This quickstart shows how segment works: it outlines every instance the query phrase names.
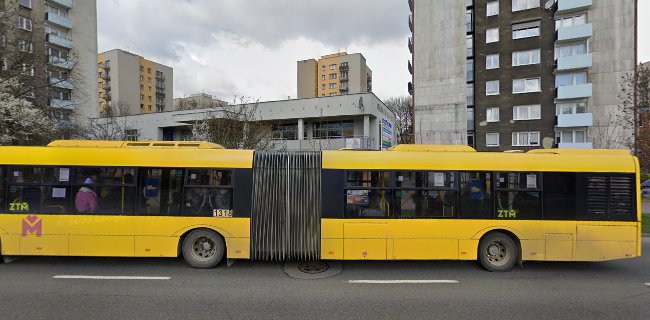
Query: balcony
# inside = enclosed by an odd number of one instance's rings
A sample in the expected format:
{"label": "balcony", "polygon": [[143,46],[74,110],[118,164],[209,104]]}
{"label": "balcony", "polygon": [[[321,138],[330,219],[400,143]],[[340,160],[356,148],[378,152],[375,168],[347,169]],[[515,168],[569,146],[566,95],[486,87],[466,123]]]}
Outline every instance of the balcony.
{"label": "balcony", "polygon": [[593,143],[587,142],[589,143],[559,143],[558,148],[563,149],[593,149]]}
{"label": "balcony", "polygon": [[411,75],[413,75],[413,67],[411,62],[409,59],[408,64],[408,70]]}
{"label": "balcony", "polygon": [[112,100],[112,96],[111,93],[106,92],[106,93],[101,94],[100,97],[102,99],[107,100],[105,101],[110,101]]}
{"label": "balcony", "polygon": [[349,65],[346,63],[341,63],[339,66],[339,70],[349,70]]}
{"label": "balcony", "polygon": [[110,70],[110,62],[103,62],[105,63],[100,63],[99,67],[107,71]]}
{"label": "balcony", "polygon": [[100,87],[103,89],[108,92],[111,91],[111,86],[107,84],[104,84]]}
{"label": "balcony", "polygon": [[72,40],[53,34],[52,35],[51,33],[46,35],[46,41],[51,44],[65,48],[69,49],[73,49],[73,44]]}
{"label": "balcony", "polygon": [[556,71],[567,71],[586,68],[590,68],[593,64],[592,54],[583,54],[579,55],[558,58],[556,61]]}
{"label": "balcony", "polygon": [[412,96],[414,92],[414,90],[412,82],[409,82],[407,86],[408,93]]}
{"label": "balcony", "polygon": [[341,87],[338,89],[342,92],[349,92],[349,87]]}
{"label": "balcony", "polygon": [[562,114],[557,116],[557,127],[560,128],[585,127],[591,127],[593,124],[593,115],[590,113],[584,113],[580,114]]}
{"label": "balcony", "polygon": [[109,73],[105,73],[101,76],[101,80],[102,79],[105,81],[110,81],[111,79],[111,75]]}
{"label": "balcony", "polygon": [[408,25],[411,32],[415,31],[414,30],[413,17],[413,15],[409,15],[408,20]]}
{"label": "balcony", "polygon": [[587,98],[591,97],[593,93],[592,90],[592,83],[577,85],[567,86],[563,86],[556,88],[556,100],[572,99]]}
{"label": "balcony", "polygon": [[409,8],[412,13],[414,12],[414,0],[407,0],[408,2]]}
{"label": "balcony", "polygon": [[70,70],[73,69],[74,65],[75,65],[73,61],[56,57],[52,56],[49,56],[49,64],[50,64],[56,67]]}
{"label": "balcony", "polygon": [[75,104],[71,101],[67,100],[53,99],[49,99],[48,102],[48,106],[51,108],[74,110],[76,109],[76,104]]}
{"label": "balcony", "polygon": [[50,77],[50,84],[54,87],[62,89],[74,90],[74,84],[70,81],[66,79],[62,79],[57,77]]}
{"label": "balcony", "polygon": [[48,22],[69,30],[73,28],[73,23],[70,19],[54,14],[47,12],[45,15],[45,20]]}
{"label": "balcony", "polygon": [[164,74],[157,73],[155,77],[155,78],[157,81],[161,81],[161,82],[165,81],[166,78]]}
{"label": "balcony", "polygon": [[592,37],[593,33],[593,28],[591,23],[586,24],[568,27],[563,27],[559,28],[556,32],[556,42],[560,43],[564,42],[573,41],[584,40]]}
{"label": "balcony", "polygon": [[558,14],[562,14],[576,11],[580,11],[588,9],[592,6],[592,0],[558,0],[557,10],[556,13]]}
{"label": "balcony", "polygon": [[165,97],[165,93],[161,91],[156,91],[155,94],[157,97],[161,97],[163,98]]}
{"label": "balcony", "polygon": [[414,38],[410,37],[408,39],[408,46],[410,53],[413,53],[414,51],[414,46],[413,39]]}
{"label": "balcony", "polygon": [[48,0],[46,1],[63,7],[67,9],[72,9],[73,7],[73,0]]}

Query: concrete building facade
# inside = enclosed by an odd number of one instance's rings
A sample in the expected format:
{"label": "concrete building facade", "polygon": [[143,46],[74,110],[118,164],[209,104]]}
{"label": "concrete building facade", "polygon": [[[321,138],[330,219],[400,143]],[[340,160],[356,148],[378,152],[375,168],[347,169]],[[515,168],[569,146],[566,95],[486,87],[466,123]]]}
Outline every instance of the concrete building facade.
{"label": "concrete building facade", "polygon": [[[413,72],[413,81],[409,88],[414,97],[415,135],[418,143],[451,144],[467,143],[482,151],[526,150],[538,148],[627,148],[631,143],[620,143],[621,137],[632,139],[632,133],[620,128],[612,128],[612,119],[634,115],[620,114],[618,94],[624,74],[635,72],[636,20],[635,0],[608,1],[604,0],[497,0],[436,1],[408,0],[414,15],[408,20],[414,35],[409,41],[414,63],[408,67]],[[606,141],[613,134],[619,142]],[[464,95],[459,93],[461,85],[465,91]],[[459,46],[463,42],[462,54]]]}
{"label": "concrete building facade", "polygon": [[88,119],[99,116],[96,74],[97,54],[97,9],[95,0],[82,1],[62,0],[2,0],[0,4],[0,55],[2,59],[3,71],[9,72],[14,64],[21,64],[23,69],[20,76],[22,82],[26,83],[29,90],[25,90],[25,96],[37,105],[47,105],[55,117],[63,121]]}
{"label": "concrete building facade", "polygon": [[120,49],[116,49],[98,54],[97,74],[99,86],[99,99],[100,111],[104,112],[108,106],[122,113],[127,113],[131,115],[162,112],[173,108],[173,68],[146,59],[141,56]]}
{"label": "concrete building facade", "polygon": [[372,92],[372,71],[366,64],[366,59],[361,53],[351,54],[344,53],[340,53],[322,56],[319,60],[312,59],[299,61],[297,63],[297,77],[298,99],[321,97],[338,95],[353,94]]}
{"label": "concrete building facade", "polygon": [[176,111],[184,110],[203,109],[214,108],[226,105],[229,103],[215,98],[211,95],[204,93],[197,93],[184,98],[177,98],[173,99],[173,110]]}
{"label": "concrete building facade", "polygon": [[[395,131],[395,115],[373,93],[366,93],[316,98],[261,102],[256,109],[256,118],[270,124],[269,139],[273,139],[278,149],[291,151],[302,150],[320,150],[345,148],[383,150],[388,149],[396,143]],[[137,136],[139,140],[168,141],[192,140],[191,124],[210,115],[218,114],[218,109],[198,109],[125,116],[125,121],[132,136]]]}

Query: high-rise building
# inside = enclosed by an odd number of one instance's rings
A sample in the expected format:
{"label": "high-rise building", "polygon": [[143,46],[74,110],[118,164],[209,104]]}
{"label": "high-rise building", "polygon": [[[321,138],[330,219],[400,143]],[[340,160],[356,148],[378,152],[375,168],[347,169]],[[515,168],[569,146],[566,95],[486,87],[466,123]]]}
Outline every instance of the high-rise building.
{"label": "high-rise building", "polygon": [[[0,5],[0,63],[7,78],[16,76],[24,86],[25,96],[37,105],[49,107],[54,116],[62,120],[70,120],[74,116],[81,120],[98,116],[96,71],[97,55],[97,9],[95,0],[80,1],[64,0],[1,0]],[[18,69],[18,74],[10,74]]]}
{"label": "high-rise building", "polygon": [[340,53],[322,56],[319,60],[311,59],[297,62],[297,77],[298,99],[350,94],[365,93],[372,92],[372,71],[366,64],[365,58],[361,53],[351,54],[344,53]]}
{"label": "high-rise building", "polygon": [[101,112],[105,112],[107,107],[111,107],[114,111],[122,115],[126,113],[133,115],[137,114],[170,111],[173,107],[173,69],[169,67],[146,59],[141,56],[119,49],[116,49],[98,54],[97,75],[99,79],[99,102]]}
{"label": "high-rise building", "polygon": [[625,128],[612,128],[612,119],[634,115],[620,114],[618,93],[624,74],[634,72],[636,57],[636,0],[436,0],[407,0],[413,14],[408,20],[414,36],[409,39],[409,48],[413,54],[409,67],[414,78],[408,89],[414,97],[415,134],[417,143],[438,144],[469,144],[481,151],[526,150],[538,148],[581,148],[624,147],[628,143],[610,143],[607,137],[611,134],[613,140],[632,139],[633,134]]}

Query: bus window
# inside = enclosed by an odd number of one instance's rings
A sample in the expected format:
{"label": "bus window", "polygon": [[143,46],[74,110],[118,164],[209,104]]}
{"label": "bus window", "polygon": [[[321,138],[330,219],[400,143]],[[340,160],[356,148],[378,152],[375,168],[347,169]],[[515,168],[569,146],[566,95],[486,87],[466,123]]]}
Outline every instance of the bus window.
{"label": "bus window", "polygon": [[543,184],[543,198],[544,210],[543,215],[545,220],[576,220],[576,173],[544,173]]}
{"label": "bus window", "polygon": [[[132,168],[110,167],[99,168],[85,167],[77,167],[75,175],[75,208],[77,213],[85,214],[122,215],[130,215],[134,213],[136,195],[135,180],[136,169]],[[94,209],[90,208],[85,202],[90,201],[93,196],[95,200]]]}
{"label": "bus window", "polygon": [[139,170],[139,184],[138,201],[137,205],[138,209],[138,214],[142,215],[161,216],[176,216],[180,215],[182,201],[182,189],[184,170],[180,169],[143,168]]}
{"label": "bus window", "polygon": [[202,216],[206,217],[219,216],[232,216],[233,202],[232,175],[232,170],[206,169],[188,169],[187,180],[183,199],[182,214],[185,216]]}
{"label": "bus window", "polygon": [[385,218],[389,216],[390,208],[391,192],[387,190],[346,190],[345,211],[345,218]]}
{"label": "bus window", "polygon": [[578,194],[577,209],[578,214],[577,219],[584,221],[635,221],[637,220],[635,175],[631,174],[598,174],[586,173],[584,174],[578,174],[577,185]]}
{"label": "bus window", "polygon": [[458,216],[462,219],[494,219],[494,196],[492,190],[492,173],[478,172],[462,172],[460,175],[460,185],[459,208]]}
{"label": "bus window", "polygon": [[5,167],[0,167],[0,208],[5,208],[5,180]]}
{"label": "bus window", "polygon": [[496,192],[496,210],[495,214],[497,220],[542,220],[542,214],[541,183],[539,173],[497,173],[495,178]]}
{"label": "bus window", "polygon": [[9,169],[10,175],[8,190],[8,196],[7,211],[10,213],[30,213],[63,214],[73,211],[69,207],[71,197],[70,178],[70,168],[48,167],[12,167]]}
{"label": "bus window", "polygon": [[451,218],[456,217],[456,174],[453,172],[397,172],[396,185],[399,189],[395,191],[395,214],[397,218]]}
{"label": "bus window", "polygon": [[349,187],[377,188],[385,188],[390,187],[390,176],[389,172],[369,171],[347,171],[346,178],[346,186]]}

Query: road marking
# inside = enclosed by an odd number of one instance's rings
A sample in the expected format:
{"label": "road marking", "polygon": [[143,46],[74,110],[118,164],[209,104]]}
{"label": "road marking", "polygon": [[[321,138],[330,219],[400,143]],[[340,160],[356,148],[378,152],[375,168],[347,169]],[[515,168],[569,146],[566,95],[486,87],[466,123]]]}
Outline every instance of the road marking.
{"label": "road marking", "polygon": [[457,284],[460,282],[457,280],[349,280],[349,283],[360,284]]}
{"label": "road marking", "polygon": [[82,279],[105,280],[170,280],[172,277],[157,277],[135,276],[98,276],[76,275],[57,275],[52,277],[55,279]]}
{"label": "road marking", "polygon": [[645,283],[646,286],[650,286],[650,281],[649,283]]}

